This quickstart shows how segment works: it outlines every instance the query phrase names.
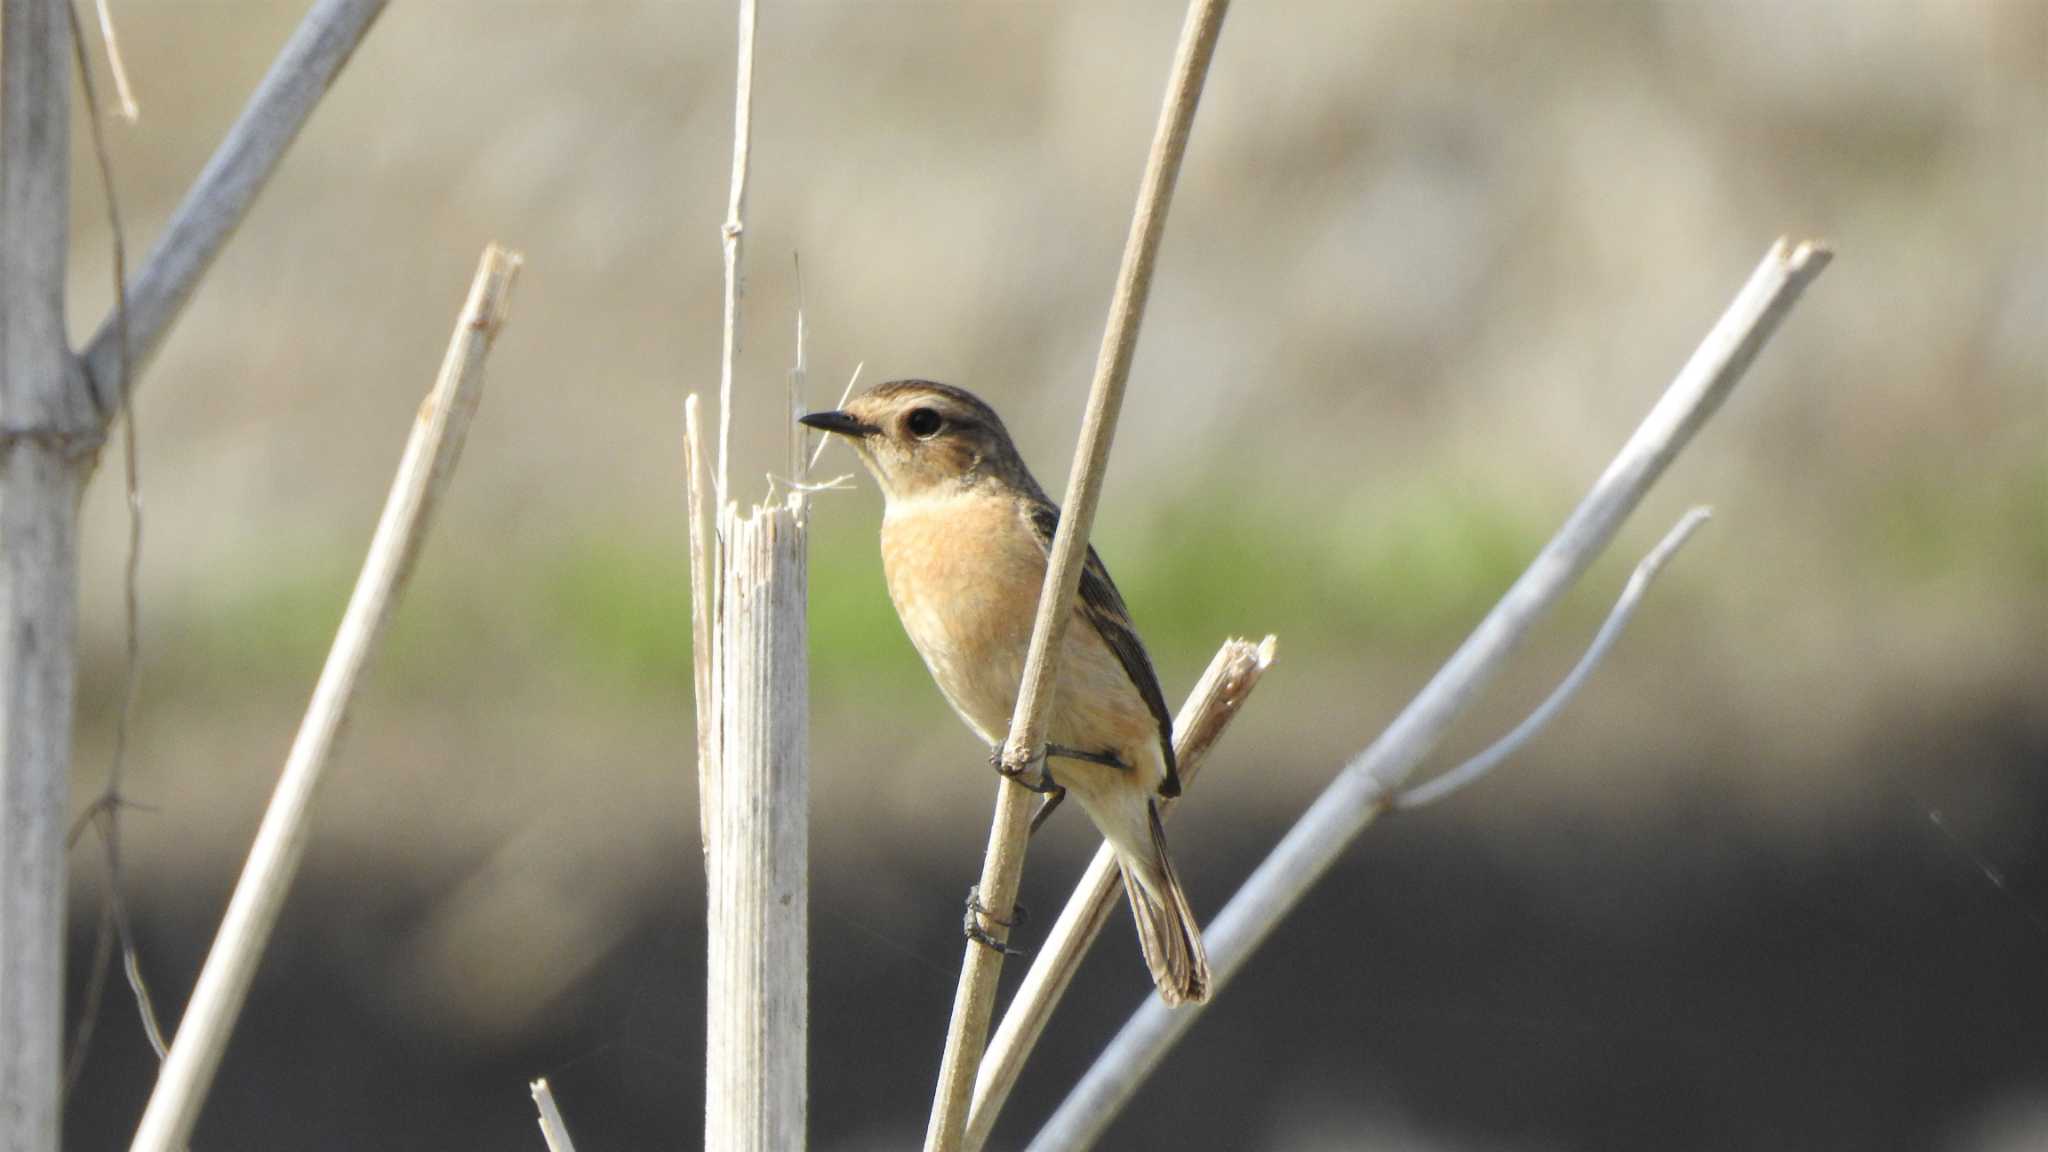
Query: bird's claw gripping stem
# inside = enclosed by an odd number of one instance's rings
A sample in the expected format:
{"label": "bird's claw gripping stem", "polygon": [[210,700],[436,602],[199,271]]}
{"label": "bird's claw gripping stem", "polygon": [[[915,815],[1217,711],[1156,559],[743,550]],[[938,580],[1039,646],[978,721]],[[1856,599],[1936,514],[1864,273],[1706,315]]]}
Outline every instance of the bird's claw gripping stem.
{"label": "bird's claw gripping stem", "polygon": [[1005,956],[1023,956],[1026,952],[1011,947],[982,927],[981,921],[985,919],[990,923],[1007,930],[1013,929],[1028,920],[1028,910],[1020,903],[1013,905],[1013,920],[1004,920],[997,917],[980,901],[978,884],[970,887],[966,900],[963,921],[963,933],[965,937]]}
{"label": "bird's claw gripping stem", "polygon": [[991,750],[990,763],[1000,775],[1032,793],[1043,795],[1064,791],[1054,780],[1047,764],[1042,758],[1039,762],[1038,779],[1029,779],[1030,763],[1013,764],[1006,759],[1004,748],[999,746]]}

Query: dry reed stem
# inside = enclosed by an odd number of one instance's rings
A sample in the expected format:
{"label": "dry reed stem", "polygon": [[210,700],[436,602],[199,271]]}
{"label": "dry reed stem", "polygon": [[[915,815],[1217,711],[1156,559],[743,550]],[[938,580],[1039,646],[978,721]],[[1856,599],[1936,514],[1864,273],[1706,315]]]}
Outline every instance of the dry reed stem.
{"label": "dry reed stem", "polygon": [[756,20],[756,0],[739,0],[733,153],[727,216],[720,229],[724,265],[719,427],[715,477],[717,498],[714,506],[722,522],[729,500],[729,446],[732,416],[735,361],[739,350],[739,299],[741,292],[740,270],[751,135],[751,99]]}
{"label": "dry reed stem", "polygon": [[[1541,618],[1604,550],[1631,511],[1734,386],[1806,286],[1827,264],[1831,254],[1819,244],[1777,242],[1670,386],[1559,530],[1462,645],[1380,737],[1344,768],[1217,916],[1206,934],[1216,991],[1220,993],[1264,940],[1356,836],[1396,802],[1408,778]],[[1149,1001],[1140,1006],[1031,1143],[1032,1152],[1091,1147],[1172,1045],[1203,1015],[1206,1005],[1168,1011]]]}
{"label": "dry reed stem", "polygon": [[801,1148],[806,1131],[808,1007],[808,789],[807,562],[800,493],[781,503],[756,507],[747,517],[728,509],[721,536],[727,541],[721,583],[719,734],[711,854],[707,867],[707,976],[705,1148],[734,1152],[782,1152]]}
{"label": "dry reed stem", "polygon": [[119,114],[124,121],[133,124],[139,119],[139,108],[134,98],[111,12],[109,0],[95,0],[96,14],[110,73],[115,85],[119,108]]}
{"label": "dry reed stem", "polygon": [[717,754],[717,711],[713,665],[712,623],[715,615],[715,589],[712,566],[714,552],[706,502],[710,479],[705,456],[699,396],[692,392],[685,401],[685,460],[688,482],[689,541],[691,570],[693,680],[700,812],[700,833],[708,867],[712,847],[712,814],[714,810]]}
{"label": "dry reed stem", "polygon": [[[978,1075],[963,1148],[975,1152],[983,1147],[1027,1060],[1089,948],[1113,914],[1121,892],[1119,867],[1113,848],[1101,845],[1048,933],[992,1037]],[[1208,754],[1274,660],[1276,639],[1269,635],[1259,645],[1235,638],[1223,644],[1184,704],[1174,724],[1176,758],[1184,787],[1192,786]],[[1169,818],[1178,800],[1161,800],[1161,818]]]}
{"label": "dry reed stem", "polygon": [[[172,216],[127,293],[131,344],[127,374],[135,379],[151,359],[209,267],[247,213],[298,134],[389,0],[317,0],[292,34],[238,118]],[[102,322],[81,355],[103,421],[109,420],[126,399],[115,390],[121,349],[114,316]]]}
{"label": "dry reed stem", "polygon": [[437,503],[454,470],[481,393],[486,358],[505,317],[509,291],[521,258],[492,245],[486,248],[432,391],[420,408],[357,583],[243,871],[158,1078],[132,1146],[132,1152],[174,1152],[185,1147],[302,855],[309,834],[312,801],[330,760],[360,678],[375,652],[412,570]]}
{"label": "dry reed stem", "polygon": [[[1153,139],[1115,289],[1080,436],[1036,614],[1031,643],[1002,760],[1010,771],[1027,772],[1041,762],[1061,640],[1068,624],[1164,226],[1193,119],[1228,0],[1195,0],[1189,5],[1158,126]],[[965,952],[925,1144],[926,1152],[954,1152],[960,1147],[1002,965],[1003,954],[970,939]],[[1031,812],[1030,792],[1011,779],[999,783],[990,843],[977,891],[988,912],[981,924],[996,941],[1005,940],[1021,874]]]}
{"label": "dry reed stem", "polygon": [[547,1081],[543,1078],[531,1081],[530,1088],[537,1108],[539,1125],[549,1152],[575,1152],[574,1144],[558,1109]]}
{"label": "dry reed stem", "polygon": [[0,20],[0,287],[0,593],[0,823],[0,1147],[13,1152],[56,1152],[60,1138],[67,817],[75,710],[79,497],[90,461],[103,440],[68,345],[64,309],[70,216],[70,52],[64,11],[48,0],[7,0]]}
{"label": "dry reed stem", "polygon": [[[730,496],[730,444],[739,335],[744,213],[748,173],[756,0],[739,0],[731,190],[721,236],[724,264],[719,427],[715,479],[715,532],[702,536],[701,446],[692,417],[693,607],[696,611],[700,740],[700,802],[707,853],[707,995],[704,1147],[736,1152],[774,1152],[802,1147],[807,1126],[808,954],[808,818],[805,485],[800,436],[789,433],[792,494],[742,516]],[[789,382],[792,420],[806,364],[800,302],[795,369]],[[707,714],[714,747],[704,749]]]}

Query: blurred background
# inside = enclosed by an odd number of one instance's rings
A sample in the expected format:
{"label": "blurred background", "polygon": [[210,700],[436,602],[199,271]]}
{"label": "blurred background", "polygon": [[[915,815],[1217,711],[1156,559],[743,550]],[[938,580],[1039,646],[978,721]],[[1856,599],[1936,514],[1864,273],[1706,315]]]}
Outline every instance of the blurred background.
{"label": "blurred background", "polygon": [[[1278,633],[1280,656],[1173,828],[1184,881],[1208,919],[1337,767],[1405,703],[1565,516],[1780,232],[1826,236],[1840,254],[1718,417],[1441,755],[1444,766],[1511,726],[1570,666],[1638,556],[1693,502],[1717,509],[1588,690],[1519,760],[1450,804],[1373,828],[1210,1011],[1103,1145],[1119,1149],[2042,1149],[2048,1134],[2048,4],[2013,2],[1301,2],[1243,5],[1228,19],[1183,174],[1095,534],[1177,702],[1226,635]],[[198,1131],[195,1148],[540,1148],[525,1081],[549,1076],[582,1148],[694,1147],[701,1139],[702,871],[695,810],[681,408],[688,391],[715,392],[735,26],[732,4],[405,2],[375,27],[150,369],[141,389],[143,677],[124,847],[144,969],[169,1017],[181,1010],[304,705],[481,246],[496,238],[528,256],[462,467],[328,783],[305,867]],[[936,377],[988,396],[1054,493],[1062,486],[1181,3],[768,3],[760,21],[735,494],[758,497],[782,456],[800,254],[814,407],[830,406],[847,378]],[[879,500],[864,476],[813,516],[813,1134],[818,1149],[902,1149],[921,1137],[993,789],[983,750],[946,709],[892,616],[876,555]],[[116,2],[143,120],[110,130],[133,263],[144,252],[296,21],[302,4]],[[113,456],[88,495],[76,808],[103,783],[120,693],[123,512]],[[1121,911],[1054,1022],[996,1137],[1019,1148],[1148,988]],[[124,1148],[151,1082],[151,1060],[118,977],[66,1121],[73,1148]],[[75,147],[72,325],[84,337],[109,304],[105,216],[81,120]],[[1023,898],[1050,915],[1094,845],[1085,821],[1065,815],[1033,845]],[[104,891],[93,851],[74,853],[73,1018]]]}

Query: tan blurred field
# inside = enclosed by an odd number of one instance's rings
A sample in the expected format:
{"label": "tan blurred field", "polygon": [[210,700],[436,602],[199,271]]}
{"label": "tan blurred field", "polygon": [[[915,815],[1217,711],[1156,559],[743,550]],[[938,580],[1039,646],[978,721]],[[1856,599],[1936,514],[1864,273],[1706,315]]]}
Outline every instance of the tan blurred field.
{"label": "tan blurred field", "polygon": [[[1690,503],[1717,509],[1599,677],[1521,763],[1403,835],[1418,852],[1440,835],[1515,871],[1595,830],[1653,858],[1661,832],[1713,814],[1765,851],[1824,854],[1943,810],[1957,835],[2018,878],[2021,906],[2048,902],[2048,5],[2036,2],[1293,2],[1238,5],[1224,34],[1170,224],[1096,536],[1177,699],[1225,635],[1277,632],[1282,657],[1174,831],[1183,856],[1247,862],[1448,653],[1589,484],[1778,233],[1826,236],[1839,258],[1622,540],[1448,750],[1472,750],[1516,719],[1569,665],[1637,555]],[[698,888],[680,431],[683,395],[717,387],[719,236],[730,143],[733,16],[729,5],[409,0],[383,16],[141,384],[144,674],[127,842],[134,899],[158,924],[146,956],[167,1000],[180,1003],[303,706],[479,248],[494,238],[528,257],[478,422],[392,641],[356,711],[308,859],[300,960],[450,1052],[521,1051],[622,996],[594,982],[661,917],[691,920]],[[1170,3],[768,3],[760,27],[736,491],[758,495],[783,445],[800,254],[814,408],[848,378],[936,377],[988,396],[1051,488],[1063,477],[1181,5]],[[817,912],[945,968],[948,923],[976,864],[991,790],[980,748],[945,710],[890,613],[873,541],[879,502],[867,480],[820,500],[812,561]],[[133,255],[145,249],[301,12],[296,4],[115,3],[144,118],[111,134]],[[78,804],[99,786],[119,695],[123,508],[111,465],[88,495]],[[828,1084],[869,1024],[821,1023],[819,1146],[888,1147],[916,1128],[945,1002],[944,972],[918,975],[916,1048],[885,1105],[844,1104]],[[73,331],[87,335],[108,304],[108,235],[81,122],[74,180]],[[1254,1147],[1356,1147],[1313,1106],[1248,1110]],[[1961,1094],[1930,1130],[1947,1148],[1995,1150],[2004,1112]],[[1452,1147],[1616,1146],[1567,1123],[1502,1123]],[[1032,864],[1040,902],[1056,901],[1087,842],[1070,820]],[[1112,1008],[1142,991],[1120,926],[1099,969]],[[1198,906],[1212,915],[1243,873],[1192,865]],[[252,1146],[232,1098],[212,1111],[209,1146]],[[1425,1108],[1384,1110],[1383,1136],[1444,1132]],[[2027,1100],[2048,1100],[2048,1049],[2016,1055]],[[1771,1147],[1746,1129],[1691,1143],[1651,1126],[1656,1147]],[[133,1122],[113,1104],[73,1123],[86,1145]],[[505,1058],[502,1109],[521,1133],[523,1063]],[[132,1059],[93,1082],[122,1102],[137,1092]],[[79,859],[80,925],[90,926],[97,875]],[[362,1146],[338,1119],[303,1146]],[[694,1088],[677,1073],[668,1106],[687,1121]],[[1966,860],[1961,891],[1990,892]]]}

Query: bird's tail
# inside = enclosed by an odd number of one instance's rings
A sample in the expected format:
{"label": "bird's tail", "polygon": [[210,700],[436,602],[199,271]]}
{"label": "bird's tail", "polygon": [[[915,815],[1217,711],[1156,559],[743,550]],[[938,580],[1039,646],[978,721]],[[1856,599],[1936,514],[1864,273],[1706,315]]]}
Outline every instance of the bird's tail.
{"label": "bird's tail", "polygon": [[1207,1002],[1210,990],[1210,973],[1201,933],[1171,863],[1156,802],[1146,800],[1150,851],[1141,856],[1127,849],[1118,852],[1127,897],[1133,911],[1142,952],[1163,1001],[1170,1006]]}

